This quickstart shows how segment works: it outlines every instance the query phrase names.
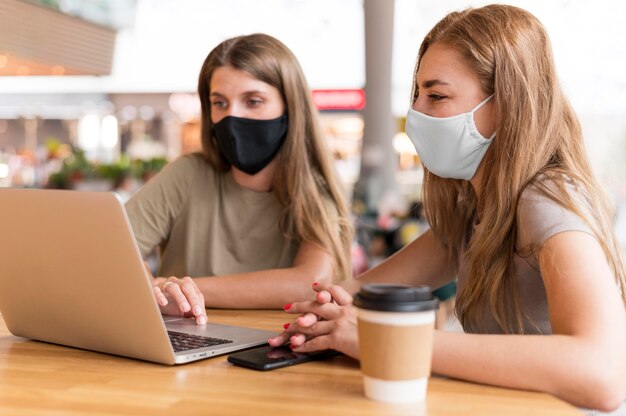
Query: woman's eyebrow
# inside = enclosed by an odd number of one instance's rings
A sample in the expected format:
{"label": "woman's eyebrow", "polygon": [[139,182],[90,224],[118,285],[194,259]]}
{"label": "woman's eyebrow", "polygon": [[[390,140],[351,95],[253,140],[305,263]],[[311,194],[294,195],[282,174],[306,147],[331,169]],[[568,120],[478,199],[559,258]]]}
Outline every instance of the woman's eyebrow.
{"label": "woman's eyebrow", "polygon": [[437,85],[450,85],[450,84],[441,80],[437,79],[432,79],[423,82],[422,85],[423,88],[430,88]]}
{"label": "woman's eyebrow", "polygon": [[261,90],[249,90],[241,93],[241,95],[247,95],[262,94],[266,94],[266,92]]}
{"label": "woman's eyebrow", "polygon": [[[239,94],[240,96],[244,96],[258,94],[266,94],[267,92],[262,90],[254,89],[252,90],[244,91]],[[224,97],[224,95],[217,91],[214,91],[209,95],[219,97]]]}

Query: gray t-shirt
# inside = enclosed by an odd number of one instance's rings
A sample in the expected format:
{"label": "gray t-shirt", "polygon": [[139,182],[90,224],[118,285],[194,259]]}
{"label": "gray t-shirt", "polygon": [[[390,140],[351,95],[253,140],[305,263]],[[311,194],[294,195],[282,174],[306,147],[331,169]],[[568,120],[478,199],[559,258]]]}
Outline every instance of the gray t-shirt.
{"label": "gray t-shirt", "polygon": [[199,153],[183,156],[169,164],[156,176],[146,183],[126,204],[126,209],[142,255],[146,256],[158,245],[161,249],[161,259],[160,276],[189,276],[194,277],[233,274],[267,269],[291,267],[299,246],[298,241],[285,237],[281,232],[278,225],[283,208],[272,192],[257,192],[238,186],[230,172],[217,172]]}
{"label": "gray t-shirt", "polygon": [[[531,247],[540,248],[551,237],[564,231],[581,231],[594,235],[589,226],[578,216],[543,194],[532,184],[522,192],[517,212],[517,225],[518,236],[517,246],[522,250],[514,255],[514,267],[521,305],[523,310],[530,320],[525,318],[524,331],[528,334],[551,334],[552,332],[544,283],[542,277],[536,250],[530,251]],[[583,192],[575,187],[573,182],[567,181],[566,188],[568,194],[583,212],[591,212],[591,205]],[[497,323],[490,310],[486,307],[484,313],[484,328],[481,332],[498,334],[503,332]],[[459,290],[471,282],[467,282],[467,274],[469,267],[462,250],[458,278]],[[551,182],[546,182],[551,189],[557,185]]]}

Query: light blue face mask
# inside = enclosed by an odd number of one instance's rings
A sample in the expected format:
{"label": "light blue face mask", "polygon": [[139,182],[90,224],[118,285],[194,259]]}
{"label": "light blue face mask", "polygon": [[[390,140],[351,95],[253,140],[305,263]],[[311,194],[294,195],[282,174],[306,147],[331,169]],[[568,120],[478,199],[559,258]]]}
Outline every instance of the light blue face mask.
{"label": "light blue face mask", "polygon": [[495,133],[488,139],[483,137],[476,128],[473,114],[492,98],[493,94],[480,103],[471,111],[450,117],[440,118],[432,117],[412,109],[408,111],[406,123],[406,132],[413,143],[422,162],[428,170],[439,177],[469,180],[474,176],[478,167],[494,137]]}

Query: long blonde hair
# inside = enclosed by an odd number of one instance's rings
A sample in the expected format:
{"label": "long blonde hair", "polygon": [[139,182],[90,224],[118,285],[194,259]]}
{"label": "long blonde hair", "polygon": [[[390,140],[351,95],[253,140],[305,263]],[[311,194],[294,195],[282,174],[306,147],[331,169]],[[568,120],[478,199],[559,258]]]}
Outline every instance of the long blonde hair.
{"label": "long blonde hair", "polygon": [[[279,161],[273,184],[273,191],[284,208],[279,226],[286,237],[318,244],[332,255],[335,275],[342,279],[351,276],[350,247],[353,234],[345,193],[340,184],[330,152],[322,136],[308,86],[297,59],[285,45],[273,37],[263,34],[253,34],[232,38],[224,41],[212,50],[204,62],[199,77],[198,90],[201,103],[202,119],[202,137],[203,155],[218,170],[224,172],[229,170],[230,166],[220,155],[212,129],[210,95],[210,83],[213,72],[219,67],[228,66],[241,70],[279,90],[285,105],[288,119],[288,131],[287,136],[277,156]],[[332,212],[336,207],[337,215]]]}
{"label": "long blonde hair", "polygon": [[[585,152],[580,125],[559,84],[547,33],[539,21],[531,14],[517,7],[501,5],[490,5],[449,14],[430,31],[420,47],[415,76],[422,58],[430,45],[440,42],[456,48],[479,78],[485,94],[494,94],[496,113],[496,135],[485,158],[480,197],[476,196],[470,182],[439,178],[425,169],[424,186],[425,205],[434,234],[447,247],[450,261],[458,267],[462,245],[468,243],[464,255],[469,265],[467,278],[469,283],[460,290],[457,297],[457,312],[465,331],[480,332],[483,328],[481,318],[487,304],[503,332],[523,334],[526,315],[522,310],[515,278],[514,255],[525,249],[516,245],[518,233],[516,226],[518,203],[523,190],[532,183],[546,196],[579,216],[590,226],[602,248],[626,303],[626,280],[623,262],[612,225],[613,208],[594,175]],[[584,210],[572,200],[565,188],[568,180],[573,181],[589,198],[594,211]],[[474,232],[468,242],[463,241],[475,224]],[[417,93],[414,78],[413,101]],[[547,186],[546,179],[557,186]]]}

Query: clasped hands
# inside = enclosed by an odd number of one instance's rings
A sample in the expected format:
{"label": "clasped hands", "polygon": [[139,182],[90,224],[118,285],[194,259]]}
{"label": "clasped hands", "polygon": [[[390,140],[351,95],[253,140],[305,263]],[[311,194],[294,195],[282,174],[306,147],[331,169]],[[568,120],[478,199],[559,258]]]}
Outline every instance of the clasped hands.
{"label": "clasped hands", "polygon": [[[268,340],[270,346],[280,346],[289,342],[291,349],[297,352],[310,352],[328,349],[334,349],[354,358],[359,359],[359,352],[356,313],[356,309],[352,304],[352,296],[339,285],[325,285],[314,283],[313,288],[315,295],[315,300],[284,305],[284,310],[291,314],[301,314],[293,323],[284,325],[285,330],[279,335]],[[152,283],[154,295],[163,315],[194,317],[198,325],[206,324],[207,320],[204,296],[193,279],[187,276],[181,279],[172,276],[168,278],[160,277],[154,278]]]}
{"label": "clasped hands", "polygon": [[268,340],[270,345],[276,347],[289,342],[291,349],[296,352],[310,352],[328,349],[334,349],[354,358],[358,359],[359,355],[356,310],[352,303],[352,296],[339,285],[325,285],[314,283],[312,289],[316,292],[314,300],[285,305],[284,310],[291,314],[301,314],[293,323],[284,325],[285,330],[279,335]]}

